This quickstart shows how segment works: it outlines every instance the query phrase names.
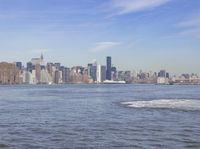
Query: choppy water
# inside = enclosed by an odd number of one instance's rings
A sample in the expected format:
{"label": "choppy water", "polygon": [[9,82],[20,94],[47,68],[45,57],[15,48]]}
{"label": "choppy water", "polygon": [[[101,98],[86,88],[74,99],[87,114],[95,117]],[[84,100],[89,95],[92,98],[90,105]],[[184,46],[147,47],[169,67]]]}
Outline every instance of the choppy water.
{"label": "choppy water", "polygon": [[113,149],[117,148],[128,149],[161,149],[159,148],[168,149],[200,149],[200,86],[174,86],[142,85],[56,85],[51,86],[39,85],[38,86],[24,85],[20,86],[0,86],[0,148],[23,149],[37,149],[41,148],[56,149]]}

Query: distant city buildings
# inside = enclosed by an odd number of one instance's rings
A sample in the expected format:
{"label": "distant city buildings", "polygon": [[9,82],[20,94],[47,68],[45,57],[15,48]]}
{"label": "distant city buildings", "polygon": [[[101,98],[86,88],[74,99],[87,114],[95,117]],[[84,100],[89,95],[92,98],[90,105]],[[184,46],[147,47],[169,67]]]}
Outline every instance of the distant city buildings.
{"label": "distant city buildings", "polygon": [[169,82],[169,73],[168,73],[164,70],[160,70],[160,72],[158,74],[157,83],[160,84],[168,84]]}
{"label": "distant city buildings", "polygon": [[128,70],[124,71],[118,70],[116,66],[115,68],[112,63],[112,59],[110,56],[106,57],[106,65],[100,65],[95,59],[85,67],[81,66],[75,66],[71,68],[63,66],[60,62],[52,63],[54,62],[49,62],[45,64],[43,54],[38,58],[33,58],[28,62],[27,62],[25,68],[22,64],[22,62],[8,63],[4,62],[0,63],[0,84],[53,84],[76,83],[102,83],[107,82],[112,83],[112,81],[118,82],[120,81],[128,83],[151,84],[200,84],[200,75],[196,74],[188,74],[186,73],[179,76],[172,76],[170,77],[169,73],[164,70],[160,70],[158,73],[150,71],[148,72],[143,72],[142,70],[138,71],[132,71]]}
{"label": "distant city buildings", "polygon": [[0,84],[19,84],[19,70],[17,68],[16,64],[12,63],[2,62],[0,64]]}

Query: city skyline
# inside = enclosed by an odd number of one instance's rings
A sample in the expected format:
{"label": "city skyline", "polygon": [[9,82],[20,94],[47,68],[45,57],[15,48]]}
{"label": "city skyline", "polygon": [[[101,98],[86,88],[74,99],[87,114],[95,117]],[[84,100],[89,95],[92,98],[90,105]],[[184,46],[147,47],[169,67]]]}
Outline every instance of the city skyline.
{"label": "city skyline", "polygon": [[51,62],[45,63],[43,53],[41,56],[36,58],[33,58],[24,65],[20,62],[9,63],[7,62],[0,62],[0,84],[59,84],[80,83],[89,84],[93,83],[102,84],[123,84],[127,83],[128,84],[132,83],[143,84],[157,84],[174,85],[172,84],[181,85],[189,85],[193,84],[200,85],[200,74],[190,73],[184,73],[180,75],[174,75],[163,69],[158,72],[148,71],[133,71],[129,70],[123,71],[112,65],[112,57],[107,55],[106,60],[106,65],[99,64],[95,59],[92,63],[88,63],[86,67],[82,65],[71,67],[67,67],[58,62]]}
{"label": "city skyline", "polygon": [[190,1],[186,0],[126,0],[122,1],[118,0],[99,1],[83,0],[76,1],[54,0],[43,1],[35,0],[31,0],[27,1],[23,0],[0,0],[1,4],[0,9],[0,30],[2,34],[0,36],[0,61],[21,61],[25,64],[33,57],[37,57],[41,52],[44,53],[46,62],[61,62],[62,64],[70,67],[84,64],[85,65],[95,57],[100,64],[105,64],[105,57],[109,55],[114,59],[113,64],[121,70],[149,70],[158,71],[163,68],[175,74],[188,73],[200,73],[199,45],[200,33],[200,23],[199,19],[200,13],[200,0],[194,0]]}
{"label": "city skyline", "polygon": [[[34,63],[35,60],[37,64],[37,62],[42,56],[43,61],[41,65],[45,66],[50,63],[55,64],[59,64],[64,67],[69,68],[78,67],[82,67],[87,68],[88,66],[88,64],[94,64],[102,66],[108,66],[107,57],[110,57],[112,59],[114,58],[112,56],[105,56],[103,59],[105,60],[101,62],[99,60],[95,59],[90,60],[83,64],[79,64],[81,63],[75,65],[71,65],[65,64],[58,60],[59,61],[50,61],[45,58],[46,57],[42,52],[40,55],[30,58],[28,58],[29,60],[25,62],[26,61],[19,61],[21,60],[15,61],[0,61],[0,62],[7,63],[15,64],[20,63],[20,64],[24,70],[27,67],[28,63]],[[115,64],[115,60],[116,59],[112,60],[111,67],[113,68],[113,67],[117,69],[117,71],[123,71],[140,72],[156,72],[156,73],[160,71],[161,70],[166,70],[172,75],[192,74],[200,74],[200,73],[196,72],[184,72],[178,73],[170,71],[168,69],[164,68],[153,69],[149,68],[145,69],[140,68],[136,69],[137,68],[129,69],[122,69],[117,65]],[[106,57],[106,59],[104,58]]]}

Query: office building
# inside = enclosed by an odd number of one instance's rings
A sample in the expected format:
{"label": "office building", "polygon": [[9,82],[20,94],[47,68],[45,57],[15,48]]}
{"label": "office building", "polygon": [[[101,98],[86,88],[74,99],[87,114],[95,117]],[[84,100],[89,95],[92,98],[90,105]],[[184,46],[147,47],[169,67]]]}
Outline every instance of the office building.
{"label": "office building", "polygon": [[159,74],[158,72],[158,77],[162,77],[165,78],[166,76],[166,71],[164,70],[160,70]]}
{"label": "office building", "polygon": [[31,62],[28,62],[27,65],[27,70],[28,72],[32,72],[33,68],[33,66]]}
{"label": "office building", "polygon": [[22,62],[16,62],[16,66],[18,70],[22,70]]}
{"label": "office building", "polygon": [[0,63],[0,84],[18,84],[19,82],[19,71],[14,63],[9,63],[4,62]]}
{"label": "office building", "polygon": [[108,56],[106,59],[106,78],[107,80],[111,80],[111,73],[112,69],[111,71],[112,67],[111,69],[112,66],[111,57]]}
{"label": "office building", "polygon": [[62,79],[63,83],[69,83],[70,79],[70,69],[65,67],[63,67],[61,68],[62,74]]}
{"label": "office building", "polygon": [[106,66],[98,65],[97,68],[97,74],[96,72],[97,79],[97,83],[100,83],[106,80]]}
{"label": "office building", "polygon": [[59,83],[60,77],[60,71],[58,70],[55,71],[54,83],[57,84]]}
{"label": "office building", "polygon": [[56,70],[60,70],[61,64],[62,63],[55,63],[54,65],[56,69]]}
{"label": "office building", "polygon": [[36,64],[35,66],[36,76],[35,76],[37,80],[38,84],[40,82],[41,72],[41,65],[40,64]]}
{"label": "office building", "polygon": [[51,84],[52,82],[52,78],[46,69],[42,69],[40,75],[40,83],[45,84]]}
{"label": "office building", "polygon": [[160,70],[160,72],[158,74],[157,83],[160,84],[167,84],[169,81],[169,73],[168,73],[164,70]]}
{"label": "office building", "polygon": [[89,63],[87,67],[88,71],[88,76],[92,77],[92,68],[93,64]]}
{"label": "office building", "polygon": [[33,84],[32,73],[28,71],[23,71],[22,76],[22,83],[25,84]]}

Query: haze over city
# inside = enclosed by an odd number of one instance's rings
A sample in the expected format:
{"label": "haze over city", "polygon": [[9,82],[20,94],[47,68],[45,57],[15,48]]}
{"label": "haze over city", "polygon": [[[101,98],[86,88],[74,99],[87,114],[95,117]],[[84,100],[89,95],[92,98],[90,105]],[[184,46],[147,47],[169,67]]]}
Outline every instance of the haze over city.
{"label": "haze over city", "polygon": [[194,0],[122,0],[81,0],[75,1],[61,0],[30,0],[0,0],[1,3],[0,8],[0,53],[0,61],[21,61],[25,63],[33,57],[37,57],[42,52],[45,56],[45,61],[50,61],[60,62],[65,66],[85,65],[93,59],[97,59],[100,64],[105,64],[105,56],[110,55],[114,58],[113,64],[117,66],[119,69],[126,70],[140,69],[157,71],[164,68],[170,72],[177,73],[191,72],[200,73],[199,45],[200,35],[200,0]]}

